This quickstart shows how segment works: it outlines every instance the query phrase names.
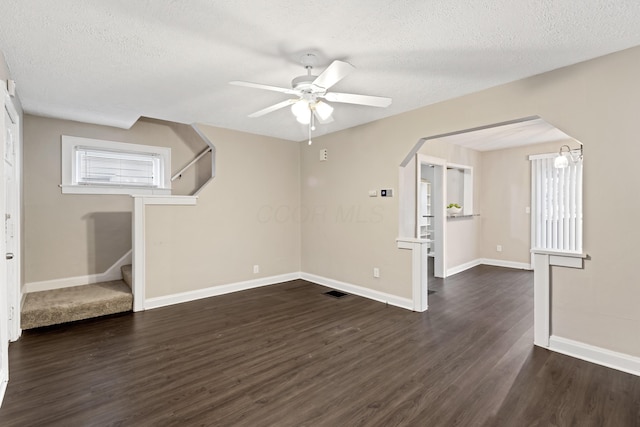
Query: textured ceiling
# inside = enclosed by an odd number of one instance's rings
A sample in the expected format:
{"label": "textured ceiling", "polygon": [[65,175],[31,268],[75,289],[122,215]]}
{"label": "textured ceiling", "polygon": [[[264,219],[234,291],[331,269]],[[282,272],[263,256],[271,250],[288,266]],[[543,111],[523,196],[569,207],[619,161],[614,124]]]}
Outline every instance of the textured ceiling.
{"label": "textured ceiling", "polygon": [[541,1],[508,0],[462,1],[386,0],[334,1],[276,0],[265,2],[242,0],[230,1],[192,0],[3,0],[0,9],[0,48],[5,55],[25,110],[30,113],[128,128],[141,116],[186,123],[196,122],[297,141],[305,139],[306,132],[287,108],[253,120],[246,115],[285,99],[284,94],[228,85],[228,81],[241,80],[288,87],[292,78],[305,73],[298,61],[303,52],[314,52],[320,59],[317,72],[337,58],[352,63],[357,69],[333,88],[337,91],[392,97],[394,103],[386,109],[335,104],[334,123],[319,126],[314,135],[329,133],[634,46],[640,45],[640,2],[623,0]]}

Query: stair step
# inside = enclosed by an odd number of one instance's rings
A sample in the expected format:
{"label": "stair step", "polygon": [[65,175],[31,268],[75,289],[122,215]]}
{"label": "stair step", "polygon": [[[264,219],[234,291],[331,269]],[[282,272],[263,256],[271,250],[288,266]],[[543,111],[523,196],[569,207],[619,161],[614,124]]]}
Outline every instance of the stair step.
{"label": "stair step", "polygon": [[122,277],[123,275],[123,281],[128,285],[131,290],[132,286],[132,266],[130,263],[129,265],[125,265],[121,267]]}
{"label": "stair step", "polygon": [[123,312],[132,311],[133,301],[131,290],[123,280],[113,281],[31,293],[27,293],[21,315],[21,326],[23,330],[69,322]]}

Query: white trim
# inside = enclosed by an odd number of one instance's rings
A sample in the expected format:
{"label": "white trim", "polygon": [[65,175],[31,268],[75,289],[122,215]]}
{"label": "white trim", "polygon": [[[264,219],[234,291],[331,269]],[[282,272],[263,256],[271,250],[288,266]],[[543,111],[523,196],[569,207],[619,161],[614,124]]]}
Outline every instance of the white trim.
{"label": "white trim", "polygon": [[[447,258],[447,226],[446,222],[447,216],[446,212],[447,182],[446,169],[447,171],[447,163],[446,159],[425,155],[417,152],[416,157],[416,186],[421,182],[422,176],[422,165],[425,164],[435,166],[432,198],[432,205],[440,207],[432,210],[434,232],[436,239],[434,240],[435,248],[433,252],[434,262],[434,277],[443,278],[447,276],[446,272]],[[419,210],[417,204],[419,197],[417,187],[414,196],[414,218],[416,218],[416,223]]]}
{"label": "white trim", "polygon": [[[21,307],[16,307],[22,297],[22,289],[21,285],[23,277],[20,266],[22,265],[22,247],[23,243],[21,240],[23,226],[22,221],[23,177],[23,147],[24,143],[23,139],[22,116],[16,107],[14,99],[15,93],[5,97],[5,109],[9,115],[17,134],[14,146],[15,153],[14,166],[14,179],[15,193],[17,197],[14,203],[14,243],[14,261],[17,267],[15,273],[15,283],[11,284],[12,288],[11,291],[13,299],[8,301],[14,312],[8,326],[9,335],[8,337],[11,342],[17,341],[21,335],[20,319]],[[12,82],[14,80],[7,80],[8,86]],[[12,88],[15,92],[15,81]]]}
{"label": "white trim", "polygon": [[132,283],[133,305],[133,311],[135,312],[144,310],[145,306],[145,255],[145,199],[141,197],[134,197],[134,204],[132,226],[132,246],[133,250],[132,263]]}
{"label": "white trim", "polygon": [[[64,135],[61,135],[61,172],[62,181],[60,186],[63,194],[129,194],[133,195],[142,194],[171,194],[171,148],[165,147],[135,144],[114,141]],[[156,187],[117,185],[112,186],[106,184],[92,185],[78,184],[76,174],[77,161],[75,151],[77,147],[90,148],[110,151],[151,154],[158,156],[159,162]]]}
{"label": "white trim", "polygon": [[635,375],[640,377],[640,358],[623,353],[613,351],[572,340],[552,335],[549,340],[549,350],[607,367]]}
{"label": "white trim", "polygon": [[528,270],[532,270],[532,266],[527,263],[517,262],[504,260],[481,258],[479,258],[447,269],[447,277],[454,275],[480,265],[486,265],[509,268],[518,269]]}
{"label": "white trim", "polygon": [[300,272],[286,274],[262,278],[246,281],[214,286],[206,288],[159,297],[150,298],[144,301],[144,309],[152,309],[192,301],[250,289],[276,284],[298,279],[302,276]]}
{"label": "white trim", "polygon": [[409,310],[413,310],[414,303],[411,299],[405,298],[390,294],[385,293],[356,285],[343,282],[316,275],[302,272],[301,275],[301,279],[314,283],[336,289],[348,293],[395,306]]}
{"label": "white trim", "polygon": [[28,293],[44,291],[83,285],[123,279],[122,278],[121,267],[132,263],[132,251],[130,250],[119,259],[108,269],[104,272],[95,274],[57,279],[35,282],[26,283],[23,289],[23,293]]}
{"label": "white trim", "polygon": [[588,254],[584,252],[561,251],[534,248],[530,250],[533,253],[551,255],[555,255],[565,257],[578,258],[582,258],[584,259],[588,257]]}
{"label": "white trim", "polygon": [[171,194],[171,189],[152,188],[140,187],[115,186],[83,185],[61,185],[59,186],[64,194],[90,194],[113,195],[149,195],[147,196],[155,195],[159,195],[163,196]]}
{"label": "white trim", "polygon": [[446,269],[446,276],[448,277],[454,275],[482,264],[482,259],[476,259],[466,263]]}
{"label": "white trim", "polygon": [[583,269],[583,259],[576,257],[569,257],[557,255],[549,255],[549,261],[550,265],[555,266],[561,266],[565,267]]}
{"label": "white trim", "polygon": [[531,270],[533,269],[531,264],[527,263],[511,261],[504,260],[492,259],[483,258],[480,261],[481,264],[494,266],[501,267],[517,269]]}
{"label": "white trim", "polygon": [[145,205],[196,205],[198,196],[184,195],[173,195],[169,196],[161,195],[135,195],[131,197],[133,197],[136,199],[141,199]]}

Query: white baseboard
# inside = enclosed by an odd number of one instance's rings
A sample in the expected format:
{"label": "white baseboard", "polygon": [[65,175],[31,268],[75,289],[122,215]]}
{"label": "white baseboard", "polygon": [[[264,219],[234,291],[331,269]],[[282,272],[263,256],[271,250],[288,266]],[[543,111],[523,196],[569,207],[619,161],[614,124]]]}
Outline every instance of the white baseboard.
{"label": "white baseboard", "polygon": [[532,270],[532,267],[530,263],[526,263],[510,261],[494,259],[480,258],[480,264],[495,266],[502,267],[517,269]]}
{"label": "white baseboard", "polygon": [[622,353],[620,353],[572,340],[552,335],[549,341],[549,345],[548,349],[560,353],[600,365],[635,375],[640,377],[640,358]]}
{"label": "white baseboard", "polygon": [[446,276],[448,277],[469,269],[477,266],[481,264],[483,260],[479,259],[476,259],[469,262],[456,266],[447,269],[446,272]]}
{"label": "white baseboard", "polygon": [[147,310],[201,299],[280,283],[298,279],[303,279],[307,281],[329,287],[349,293],[410,310],[413,310],[413,303],[411,299],[403,298],[362,287],[311,274],[297,272],[287,274],[228,284],[175,294],[147,299],[144,304],[144,309]]}
{"label": "white baseboard", "polygon": [[501,260],[483,258],[479,258],[463,264],[446,269],[446,276],[448,277],[469,269],[475,267],[479,265],[486,265],[518,269],[532,270],[531,264],[525,263]]}
{"label": "white baseboard", "polygon": [[302,273],[300,277],[304,280],[332,288],[348,293],[356,295],[402,308],[410,310],[413,310],[413,301],[408,298],[404,298],[394,295],[385,293],[356,285],[343,282],[307,273]]}
{"label": "white baseboard", "polygon": [[89,284],[97,283],[122,279],[121,267],[132,263],[132,251],[130,250],[118,260],[108,269],[104,272],[95,274],[65,278],[43,281],[26,283],[22,292],[27,293],[58,289]]}
{"label": "white baseboard", "polygon": [[271,285],[298,279],[301,278],[301,274],[298,272],[267,277],[246,281],[222,285],[175,294],[165,296],[146,299],[144,303],[144,309],[147,310],[196,300],[225,294]]}

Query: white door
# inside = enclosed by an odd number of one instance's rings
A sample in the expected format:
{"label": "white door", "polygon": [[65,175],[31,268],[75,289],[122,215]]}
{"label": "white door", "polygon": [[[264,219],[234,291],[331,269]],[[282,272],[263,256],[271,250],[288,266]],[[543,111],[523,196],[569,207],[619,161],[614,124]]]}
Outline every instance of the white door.
{"label": "white door", "polygon": [[19,153],[20,147],[18,134],[19,130],[18,121],[19,117],[9,98],[5,104],[5,146],[4,150],[5,168],[4,174],[5,182],[5,249],[7,288],[8,320],[8,337],[11,342],[18,339],[20,335],[20,278],[19,258],[20,254],[19,226],[20,222],[20,186],[18,177],[19,165]]}
{"label": "white door", "polygon": [[[8,382],[8,346],[9,342],[8,331],[9,308],[8,297],[8,290],[9,284],[7,280],[7,263],[4,255],[6,252],[6,242],[5,238],[0,238],[0,279],[0,320],[0,399],[2,399]],[[0,176],[5,177],[6,162],[5,155],[5,150],[8,143],[13,143],[13,140],[8,141],[11,126],[14,121],[11,116],[12,108],[7,106],[11,104],[10,98],[8,96],[4,87],[0,93],[0,99],[2,99],[3,109],[3,117],[0,123],[3,140],[0,146],[0,156],[3,160],[0,163]],[[0,185],[0,216],[4,217],[6,213],[6,185]]]}

